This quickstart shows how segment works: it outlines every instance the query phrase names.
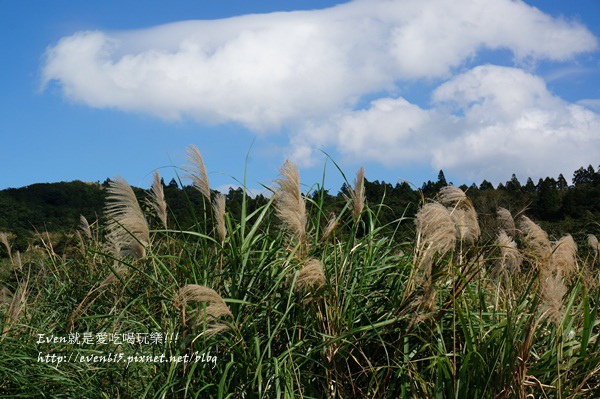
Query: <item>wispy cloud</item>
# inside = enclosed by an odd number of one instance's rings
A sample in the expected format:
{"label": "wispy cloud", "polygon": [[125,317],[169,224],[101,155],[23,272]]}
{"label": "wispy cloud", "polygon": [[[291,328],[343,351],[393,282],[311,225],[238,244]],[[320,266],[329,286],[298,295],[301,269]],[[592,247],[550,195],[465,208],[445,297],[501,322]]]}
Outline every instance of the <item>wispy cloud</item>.
{"label": "wispy cloud", "polygon": [[[167,119],[190,118],[209,123],[235,122],[255,132],[289,131],[291,150],[297,158],[310,160],[313,147],[332,145],[345,154],[355,154],[391,165],[415,160],[447,168],[468,169],[489,150],[485,158],[499,161],[501,156],[523,165],[529,163],[517,146],[536,142],[570,143],[573,150],[589,146],[591,128],[597,128],[598,115],[576,105],[566,103],[548,92],[542,80],[515,67],[534,64],[538,60],[564,61],[598,48],[598,41],[583,25],[563,19],[555,19],[521,2],[506,0],[469,1],[465,0],[399,1],[359,0],[322,10],[252,15],[212,21],[187,21],[136,31],[117,32],[83,31],[64,38],[48,50],[43,68],[43,85],[57,84],[68,99],[94,107],[146,113]],[[396,95],[399,85],[415,80],[441,83],[431,95],[431,107],[424,108]],[[506,49],[512,53],[515,68],[477,67],[471,63],[481,48]],[[379,94],[367,109],[356,109],[361,99]],[[544,129],[545,141],[537,129]],[[479,153],[465,156],[471,150]]]}

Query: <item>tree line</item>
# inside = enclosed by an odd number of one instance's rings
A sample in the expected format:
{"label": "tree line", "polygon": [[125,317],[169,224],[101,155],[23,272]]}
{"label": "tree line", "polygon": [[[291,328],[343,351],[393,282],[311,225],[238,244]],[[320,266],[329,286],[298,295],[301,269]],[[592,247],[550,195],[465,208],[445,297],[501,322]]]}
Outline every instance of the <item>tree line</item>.
{"label": "tree line", "polygon": [[[583,239],[588,233],[600,234],[600,166],[596,169],[591,165],[575,170],[570,184],[562,174],[556,178],[548,177],[534,182],[530,177],[522,184],[513,173],[510,180],[495,186],[485,179],[480,185],[460,186],[473,202],[478,212],[481,223],[490,225],[492,230],[498,207],[503,207],[515,214],[523,213],[536,220],[551,234],[558,236],[565,231],[571,232],[575,238]],[[13,234],[13,249],[26,250],[36,232],[70,233],[77,229],[82,214],[89,222],[102,220],[108,179],[103,183],[89,183],[80,181],[34,184],[20,188],[11,188],[0,191],[0,231]],[[376,211],[376,218],[391,229],[397,228],[394,222],[402,218],[407,219],[402,225],[409,235],[413,233],[410,219],[415,215],[422,200],[435,197],[441,188],[451,183],[446,180],[444,173],[441,169],[436,181],[428,181],[417,187],[406,182],[390,183],[383,181],[364,179],[365,198]],[[207,206],[194,188],[172,179],[167,185],[163,182],[166,202],[169,206],[170,220],[173,228],[188,229],[201,221],[195,220],[196,210]],[[321,187],[308,193],[309,200],[322,202],[322,209],[329,209],[336,214],[345,204],[350,188],[350,184],[344,184],[337,193],[333,194]],[[227,211],[234,217],[240,217],[244,192],[242,188],[231,188],[226,195]],[[248,212],[268,202],[269,198],[260,194],[247,200]],[[141,200],[148,194],[145,189],[135,188],[136,193]]]}

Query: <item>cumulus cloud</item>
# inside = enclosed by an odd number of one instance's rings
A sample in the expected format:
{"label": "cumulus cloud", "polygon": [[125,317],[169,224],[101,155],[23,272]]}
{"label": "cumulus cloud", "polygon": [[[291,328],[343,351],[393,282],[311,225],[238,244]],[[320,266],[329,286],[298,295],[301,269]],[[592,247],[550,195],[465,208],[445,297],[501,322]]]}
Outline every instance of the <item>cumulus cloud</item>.
{"label": "cumulus cloud", "polygon": [[490,179],[498,183],[515,172],[527,176],[556,176],[560,173],[569,173],[580,167],[582,160],[596,160],[599,154],[600,142],[600,115],[580,105],[568,103],[550,93],[542,79],[516,68],[486,65],[478,66],[459,75],[442,84],[434,90],[432,107],[426,109],[410,103],[401,97],[377,99],[365,110],[349,110],[338,114],[320,127],[308,126],[295,137],[296,159],[310,163],[313,147],[334,145],[349,158],[365,159],[390,165],[430,164],[434,169],[443,169],[468,179]]}
{"label": "cumulus cloud", "polygon": [[[135,31],[107,32],[95,31],[79,32],[64,38],[48,49],[42,71],[44,87],[55,83],[68,99],[94,107],[146,113],[166,119],[190,118],[209,123],[235,122],[255,132],[288,131],[295,159],[310,161],[314,147],[334,146],[342,153],[393,165],[414,161],[464,171],[485,160],[493,170],[502,161],[529,168],[537,161],[522,158],[529,153],[518,146],[542,145],[545,150],[591,151],[591,129],[597,128],[598,114],[578,105],[568,104],[550,93],[541,79],[518,68],[474,67],[470,64],[482,48],[510,50],[515,66],[534,65],[539,60],[564,61],[598,48],[597,40],[582,24],[550,16],[518,0],[357,0],[328,9],[244,16],[212,21],[186,21]],[[397,95],[403,83],[416,80],[441,83],[431,95],[432,103],[426,109]],[[364,109],[356,109],[363,99],[380,95]]]}

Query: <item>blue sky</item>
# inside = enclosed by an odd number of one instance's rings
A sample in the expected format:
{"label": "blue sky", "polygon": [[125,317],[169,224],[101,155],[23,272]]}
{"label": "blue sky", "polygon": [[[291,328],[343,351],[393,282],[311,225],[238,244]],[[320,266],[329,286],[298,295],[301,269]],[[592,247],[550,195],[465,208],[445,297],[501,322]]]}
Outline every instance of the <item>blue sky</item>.
{"label": "blue sky", "polygon": [[3,54],[0,99],[0,162],[4,171],[0,180],[0,189],[37,183],[74,180],[102,181],[117,174],[136,186],[149,187],[153,170],[157,167],[167,182],[185,166],[185,149],[194,143],[203,154],[213,189],[239,184],[246,168],[250,188],[272,185],[286,157],[298,163],[304,184],[320,183],[327,163],[326,185],[335,192],[342,185],[341,175],[322,153],[329,153],[351,180],[356,170],[364,164],[367,178],[395,183],[403,178],[420,185],[443,169],[448,180],[458,183],[506,182],[514,172],[521,181],[563,173],[568,180],[579,166],[600,165],[600,3],[596,0],[555,1],[461,0],[251,1],[198,2],[120,1],[87,2],[0,1],[0,50]]}

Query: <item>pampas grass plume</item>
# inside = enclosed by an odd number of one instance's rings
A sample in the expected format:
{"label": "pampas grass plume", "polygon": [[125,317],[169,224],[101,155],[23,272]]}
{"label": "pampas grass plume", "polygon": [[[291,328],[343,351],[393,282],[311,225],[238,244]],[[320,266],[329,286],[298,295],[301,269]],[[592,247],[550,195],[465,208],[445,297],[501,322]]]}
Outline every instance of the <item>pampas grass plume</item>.
{"label": "pampas grass plume", "polygon": [[193,187],[200,191],[205,198],[210,202],[211,197],[209,181],[202,155],[196,146],[192,144],[187,149],[187,160],[191,165],[192,171],[189,172],[188,176],[192,181]]}
{"label": "pampas grass plume", "polygon": [[297,279],[295,288],[298,290],[302,290],[306,291],[311,290],[317,290],[325,285],[325,276],[322,263],[319,259],[311,258],[301,269]]}
{"label": "pampas grass plume", "polygon": [[161,178],[159,172],[155,170],[150,192],[150,197],[147,202],[155,211],[164,229],[167,229],[167,204],[164,195],[164,189]]}
{"label": "pampas grass plume", "polygon": [[365,200],[364,175],[364,167],[362,166],[357,172],[354,182],[354,186],[352,190],[350,190],[350,197],[352,201],[353,205],[353,216],[356,218],[361,214],[364,208]]}
{"label": "pampas grass plume", "polygon": [[148,225],[145,217],[140,207],[134,192],[130,185],[122,177],[117,177],[109,183],[107,201],[105,209],[105,214],[110,220],[108,227],[108,236],[109,240],[117,248],[125,248],[131,253],[140,258],[145,257],[145,248],[150,242]]}
{"label": "pampas grass plume", "polygon": [[522,262],[522,255],[517,247],[516,243],[503,229],[498,236],[497,243],[500,248],[501,254],[500,262],[502,271],[513,272],[519,272]]}
{"label": "pampas grass plume", "polygon": [[547,234],[541,227],[526,216],[522,216],[520,220],[520,228],[525,240],[533,251],[538,261],[542,263],[548,260],[551,254],[551,244]]}
{"label": "pampas grass plume", "polygon": [[427,245],[430,251],[439,254],[444,254],[454,248],[456,241],[456,228],[448,209],[438,202],[426,203],[419,211],[416,216],[415,221],[418,238],[421,247]]}
{"label": "pampas grass plume", "polygon": [[562,277],[567,278],[578,269],[577,264],[577,246],[571,235],[568,234],[555,243],[550,260],[550,271],[561,275]]}
{"label": "pampas grass plume", "polygon": [[301,193],[298,167],[287,159],[285,163],[281,169],[280,167],[281,178],[277,180],[279,188],[275,194],[275,204],[277,216],[293,234],[299,242],[302,242],[306,233],[307,220],[306,205]]}
{"label": "pampas grass plume", "polygon": [[501,229],[503,230],[512,237],[514,237],[516,232],[516,228],[514,220],[512,215],[510,211],[504,208],[500,207],[497,211],[497,219],[499,223]]}
{"label": "pampas grass plume", "polygon": [[227,231],[225,222],[226,200],[225,194],[218,193],[215,197],[213,201],[213,207],[216,223],[216,230],[220,240],[222,246],[227,236]]}

